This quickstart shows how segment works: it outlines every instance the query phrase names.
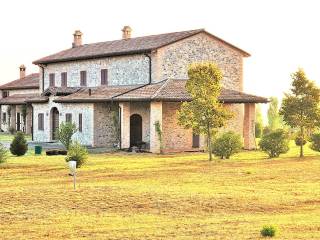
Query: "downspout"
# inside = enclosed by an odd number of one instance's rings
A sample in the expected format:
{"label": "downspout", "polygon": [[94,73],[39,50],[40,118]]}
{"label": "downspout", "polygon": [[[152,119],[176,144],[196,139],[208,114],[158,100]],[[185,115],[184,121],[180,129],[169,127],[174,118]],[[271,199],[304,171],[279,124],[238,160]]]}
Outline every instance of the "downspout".
{"label": "downspout", "polygon": [[34,130],[33,132],[34,128],[33,125],[34,127],[34,109],[32,103],[31,105],[31,110],[32,114],[31,123],[31,131],[32,141],[34,141]]}
{"label": "downspout", "polygon": [[152,80],[152,59],[150,55],[146,53],[144,54],[149,60],[149,83],[147,84],[151,84]]}
{"label": "downspout", "polygon": [[44,91],[44,65],[39,64],[39,66],[42,70],[42,92],[41,93],[45,92]]}

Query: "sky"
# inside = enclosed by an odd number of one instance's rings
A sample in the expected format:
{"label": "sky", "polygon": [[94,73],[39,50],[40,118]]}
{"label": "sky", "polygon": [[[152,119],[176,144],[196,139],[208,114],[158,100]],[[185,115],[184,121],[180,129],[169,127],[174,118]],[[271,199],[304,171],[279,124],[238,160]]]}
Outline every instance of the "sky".
{"label": "sky", "polygon": [[244,88],[245,92],[267,97],[274,96],[281,98],[284,92],[290,88],[290,74],[300,67],[304,69],[308,77],[320,85],[320,33],[319,29],[320,19],[320,1],[304,0],[265,0],[199,0],[195,1],[183,0],[111,0],[62,0],[49,1],[27,0],[1,1],[0,10],[0,84],[17,79],[19,75],[18,65],[25,64],[27,68],[27,73],[37,72],[38,68],[32,64],[34,60],[67,48],[71,47],[74,31],[79,28],[83,33],[83,43],[89,43],[120,39],[122,34],[121,30],[124,25],[130,25],[133,30],[133,37],[154,34],[202,28],[250,53],[251,57],[244,59]]}

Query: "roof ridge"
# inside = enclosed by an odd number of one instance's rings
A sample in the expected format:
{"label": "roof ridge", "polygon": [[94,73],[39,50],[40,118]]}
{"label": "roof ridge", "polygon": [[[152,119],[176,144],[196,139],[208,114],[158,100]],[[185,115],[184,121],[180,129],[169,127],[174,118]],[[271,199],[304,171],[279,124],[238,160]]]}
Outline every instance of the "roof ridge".
{"label": "roof ridge", "polygon": [[163,85],[151,96],[151,99],[157,98],[156,97],[161,90],[168,84],[171,79],[169,78],[165,80],[162,81],[165,81]]}

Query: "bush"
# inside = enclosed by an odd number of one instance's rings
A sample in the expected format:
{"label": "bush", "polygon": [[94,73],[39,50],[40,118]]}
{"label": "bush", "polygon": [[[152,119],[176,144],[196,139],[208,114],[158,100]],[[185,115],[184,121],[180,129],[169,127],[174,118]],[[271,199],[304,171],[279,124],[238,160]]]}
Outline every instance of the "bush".
{"label": "bush", "polygon": [[27,152],[28,148],[27,142],[25,138],[23,133],[21,132],[17,132],[10,146],[10,152],[14,155],[21,156],[25,154]]}
{"label": "bush", "polygon": [[65,147],[68,151],[70,145],[72,141],[71,140],[72,136],[77,130],[76,126],[74,123],[66,122],[62,122],[59,127],[58,132],[58,138],[60,141]]}
{"label": "bush", "polygon": [[257,138],[261,138],[262,134],[263,127],[261,123],[260,122],[256,122],[255,125],[255,137]]}
{"label": "bush", "polygon": [[284,130],[280,129],[268,133],[270,134],[263,135],[259,143],[259,145],[262,151],[266,152],[269,156],[271,158],[278,157],[281,155],[280,154],[288,152],[289,148],[289,144],[288,135]]}
{"label": "bush", "polygon": [[13,135],[15,132],[15,131],[14,127],[10,126],[12,127],[9,127],[9,133]]}
{"label": "bush", "polygon": [[242,143],[240,135],[236,134],[233,132],[229,131],[229,132],[224,133],[219,137],[213,141],[212,149],[214,149],[212,151],[215,155],[220,157],[222,159],[224,158],[229,159],[231,155],[232,155],[240,151],[242,146]]}
{"label": "bush", "polygon": [[77,163],[77,168],[79,168],[86,163],[86,161],[88,157],[88,153],[86,148],[80,145],[80,143],[76,142],[70,144],[67,156],[65,160],[66,160],[66,162],[72,161],[76,161]]}
{"label": "bush", "polygon": [[260,232],[263,237],[273,237],[275,236],[277,231],[276,227],[272,225],[267,225],[269,226],[265,225],[267,226],[263,226],[262,230]]}
{"label": "bush", "polygon": [[320,152],[320,133],[316,133],[312,135],[311,138],[311,145],[310,147],[312,150]]}
{"label": "bush", "polygon": [[5,162],[7,160],[8,156],[8,151],[0,142],[0,164]]}
{"label": "bush", "polygon": [[303,146],[308,142],[300,136],[298,136],[294,139],[295,141],[296,146],[301,146],[302,145]]}
{"label": "bush", "polygon": [[263,132],[262,135],[266,135],[272,132],[271,128],[267,126],[263,128]]}

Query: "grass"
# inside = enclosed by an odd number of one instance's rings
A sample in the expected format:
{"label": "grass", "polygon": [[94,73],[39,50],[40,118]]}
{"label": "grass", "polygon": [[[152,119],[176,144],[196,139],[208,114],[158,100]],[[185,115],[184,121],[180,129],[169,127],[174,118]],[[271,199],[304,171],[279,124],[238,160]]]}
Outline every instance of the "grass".
{"label": "grass", "polygon": [[279,233],[275,239],[320,239],[320,170],[319,154],[306,148],[306,157],[302,159],[296,158],[299,148],[293,147],[289,153],[277,159],[267,159],[265,154],[257,151],[239,153],[231,159],[218,162],[207,162],[207,154],[180,154],[159,156],[150,154],[104,154],[90,155],[88,164],[78,171],[77,191],[73,191],[72,179],[68,174],[64,157],[33,156],[30,152],[24,157],[10,157],[7,163],[0,166],[0,227],[1,239],[242,239],[262,239],[260,231],[264,225],[276,225],[279,229]]}
{"label": "grass", "polygon": [[[3,142],[11,142],[13,140],[14,136],[13,134],[1,133],[0,134],[0,143]],[[25,137],[27,141],[31,141],[31,135],[25,135]]]}

